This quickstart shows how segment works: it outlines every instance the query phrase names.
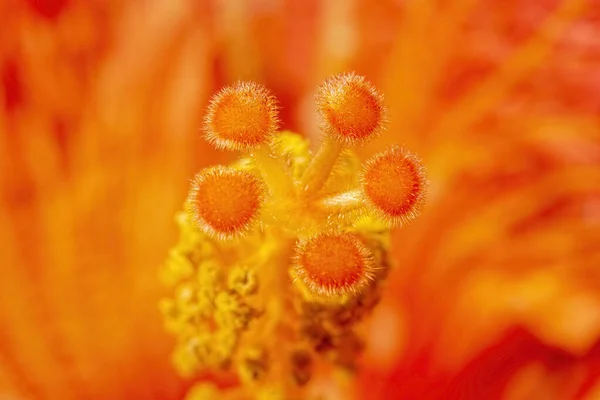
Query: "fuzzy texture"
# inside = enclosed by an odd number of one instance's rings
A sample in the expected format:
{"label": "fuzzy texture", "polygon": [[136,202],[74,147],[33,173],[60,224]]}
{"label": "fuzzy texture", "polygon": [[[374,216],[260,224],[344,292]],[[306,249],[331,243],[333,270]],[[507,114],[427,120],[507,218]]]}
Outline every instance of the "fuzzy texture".
{"label": "fuzzy texture", "polygon": [[260,179],[251,173],[230,167],[217,166],[200,171],[193,179],[188,199],[188,210],[192,219],[197,225],[201,229],[209,235],[224,239],[237,236],[248,230],[256,220],[260,212],[264,196],[264,186]]}
{"label": "fuzzy texture", "polygon": [[296,249],[296,255],[291,273],[294,279],[299,281],[311,294],[318,297],[337,298],[358,293],[373,279],[375,268],[372,254],[357,235],[349,233],[335,234],[324,233],[298,242]]}
{"label": "fuzzy texture", "polygon": [[387,110],[383,103],[383,96],[362,76],[351,73],[346,73],[334,76],[326,80],[318,89],[316,97],[317,105],[317,111],[321,120],[321,126],[326,134],[345,144],[352,144],[369,140],[383,132],[387,119]]}
{"label": "fuzzy texture", "polygon": [[278,128],[278,107],[275,97],[262,85],[252,82],[239,82],[231,86],[226,87],[212,97],[205,116],[204,129],[207,140],[218,148],[229,150],[246,150],[255,148],[263,144],[268,143]]}
{"label": "fuzzy texture", "polygon": [[385,221],[394,226],[400,226],[415,219],[420,213],[425,204],[428,184],[425,169],[421,161],[417,156],[399,147],[395,146],[382,153],[378,154],[368,161],[361,177],[361,183],[365,199],[372,209],[376,210],[377,215]]}
{"label": "fuzzy texture", "polygon": [[[348,74],[330,78],[319,89],[333,96],[319,104],[326,118],[344,137],[330,131],[313,154],[304,138],[289,132],[279,132],[276,137],[262,143],[274,126],[263,104],[245,100],[269,98],[261,86],[251,83],[238,83],[234,88],[226,88],[214,97],[206,118],[209,129],[217,127],[235,140],[235,147],[249,150],[247,156],[228,167],[220,166],[202,170],[193,180],[187,203],[188,213],[178,218],[181,230],[180,240],[171,250],[161,275],[165,283],[173,288],[173,294],[160,303],[166,327],[177,339],[172,362],[182,375],[192,377],[207,371],[234,373],[240,384],[226,392],[225,398],[273,398],[310,398],[312,376],[328,369],[355,370],[364,344],[357,325],[377,306],[390,265],[388,258],[391,221],[378,221],[377,214],[364,198],[360,183],[361,168],[357,156],[343,147],[354,141],[361,143],[381,130],[384,118],[381,97],[362,77]],[[407,167],[405,158],[392,158],[388,167],[406,173],[400,178],[412,183],[414,171]],[[398,189],[380,176],[380,197],[388,189],[390,198],[396,198]],[[224,147],[213,135],[211,142],[218,147]],[[244,90],[257,91],[239,96]]]}

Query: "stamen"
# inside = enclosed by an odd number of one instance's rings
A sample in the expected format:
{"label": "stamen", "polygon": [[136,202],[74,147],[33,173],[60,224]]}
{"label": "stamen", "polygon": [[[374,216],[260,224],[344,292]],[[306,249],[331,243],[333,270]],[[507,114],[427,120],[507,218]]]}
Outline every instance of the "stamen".
{"label": "stamen", "polygon": [[374,270],[373,258],[371,253],[357,235],[349,233],[339,234],[321,234],[299,242],[296,249],[296,257],[292,275],[313,295],[335,298],[360,291],[372,279]]}
{"label": "stamen", "polygon": [[376,210],[380,217],[392,225],[401,225],[414,219],[418,216],[425,202],[427,183],[425,170],[420,160],[414,155],[405,151],[398,147],[394,147],[373,157],[367,164],[361,179],[365,200]]}
{"label": "stamen", "polygon": [[252,149],[269,142],[278,128],[278,117],[276,100],[265,87],[253,82],[239,82],[223,89],[211,98],[205,118],[204,128],[207,140],[217,147],[229,150],[241,150]]}
{"label": "stamen", "polygon": [[188,199],[188,205],[191,218],[197,225],[201,229],[207,233],[222,238],[228,238],[240,235],[249,229],[258,216],[263,200],[265,190],[262,182],[254,175],[246,171],[242,171],[229,167],[218,166],[203,170],[194,177]]}

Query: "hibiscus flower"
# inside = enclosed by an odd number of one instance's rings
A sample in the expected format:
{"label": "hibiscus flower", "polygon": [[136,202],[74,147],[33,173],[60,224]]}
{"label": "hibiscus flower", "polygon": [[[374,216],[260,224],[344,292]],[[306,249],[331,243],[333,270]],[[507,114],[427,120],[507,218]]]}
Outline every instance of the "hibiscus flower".
{"label": "hibiscus flower", "polygon": [[428,201],[417,221],[393,233],[391,269],[381,301],[361,331],[366,343],[357,376],[345,387],[332,386],[328,376],[314,377],[314,384],[331,398],[508,399],[594,399],[598,396],[600,304],[598,293],[600,170],[600,6],[595,0],[493,1],[306,1],[198,2],[178,1],[88,2],[33,1],[0,3],[3,31],[0,47],[1,102],[0,123],[0,270],[0,397],[23,399],[182,399],[192,383],[209,380],[232,384],[220,376],[180,377],[169,360],[176,343],[164,328],[157,302],[172,292],[158,280],[157,271],[178,235],[173,219],[185,199],[191,178],[204,166],[231,162],[231,154],[217,151],[204,142],[200,129],[210,95],[239,79],[260,82],[279,98],[281,126],[314,140],[319,134],[313,110],[314,91],[326,76],[353,70],[369,79],[383,94],[390,118],[387,133],[358,151],[365,159],[397,142],[420,155],[431,180]]}

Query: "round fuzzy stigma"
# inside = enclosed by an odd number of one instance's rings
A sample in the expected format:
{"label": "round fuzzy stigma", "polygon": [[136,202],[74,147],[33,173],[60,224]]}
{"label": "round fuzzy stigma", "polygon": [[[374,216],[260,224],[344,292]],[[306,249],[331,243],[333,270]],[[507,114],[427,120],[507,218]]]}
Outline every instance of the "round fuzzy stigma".
{"label": "round fuzzy stigma", "polygon": [[201,229],[210,234],[224,238],[235,236],[247,231],[259,214],[264,195],[264,186],[260,179],[248,172],[239,170],[229,167],[219,167],[206,168],[194,177],[188,199],[188,206],[191,217]]}
{"label": "round fuzzy stigma", "polygon": [[212,98],[209,104],[205,120],[204,128],[207,140],[219,148],[230,150],[237,150],[252,149],[268,142],[278,129],[278,108],[275,99],[265,87],[253,82],[239,82],[223,89]]}
{"label": "round fuzzy stigma", "polygon": [[317,92],[317,110],[322,120],[323,127],[326,133],[345,143],[350,144],[372,138],[383,130],[386,117],[386,110],[383,104],[382,97],[372,85],[363,77],[353,73],[336,75],[326,80],[319,88]]}
{"label": "round fuzzy stigma", "polygon": [[299,242],[297,246],[295,263],[293,274],[306,288],[312,294],[320,296],[336,297],[358,292],[372,279],[374,267],[372,254],[357,235],[347,233],[340,234],[321,234]]}
{"label": "round fuzzy stigma", "polygon": [[362,186],[365,197],[384,219],[388,221],[393,225],[400,225],[417,217],[425,202],[427,183],[425,170],[421,162],[416,156],[397,147],[394,147],[377,155],[367,163],[362,178]]}

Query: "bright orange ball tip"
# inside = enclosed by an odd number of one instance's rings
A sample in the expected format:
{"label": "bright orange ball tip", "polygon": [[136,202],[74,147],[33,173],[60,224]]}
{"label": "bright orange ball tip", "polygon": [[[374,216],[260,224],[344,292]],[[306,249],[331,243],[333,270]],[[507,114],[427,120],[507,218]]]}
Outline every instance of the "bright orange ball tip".
{"label": "bright orange ball tip", "polygon": [[261,180],[250,172],[238,170],[231,167],[218,166],[205,169],[194,176],[188,198],[188,209],[191,220],[195,222],[198,227],[208,234],[224,239],[238,236],[248,230],[256,220],[260,212],[264,196],[265,189]]}
{"label": "bright orange ball tip", "polygon": [[334,234],[330,233],[323,233],[319,235],[297,242],[295,261],[292,271],[292,276],[300,281],[303,286],[313,295],[327,297],[338,297],[359,292],[363,288],[373,279],[375,269],[373,255],[357,235],[349,233]]}
{"label": "bright orange ball tip", "polygon": [[275,97],[262,85],[252,82],[239,82],[231,86],[226,87],[212,97],[209,103],[204,123],[204,128],[207,140],[218,148],[229,150],[241,150],[252,149],[269,142],[272,137],[278,129],[278,108]]}
{"label": "bright orange ball tip", "polygon": [[320,116],[325,133],[346,144],[352,144],[358,141],[363,141],[372,138],[381,133],[384,128],[387,110],[383,104],[383,98],[371,84],[362,76],[351,73],[345,73],[328,78],[318,89],[316,97],[317,101],[317,110]]}
{"label": "bright orange ball tip", "polygon": [[377,155],[367,162],[361,179],[363,191],[366,199],[382,218],[392,225],[401,225],[415,219],[419,214],[425,203],[428,183],[424,166],[418,157],[398,147],[393,147]]}

